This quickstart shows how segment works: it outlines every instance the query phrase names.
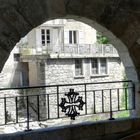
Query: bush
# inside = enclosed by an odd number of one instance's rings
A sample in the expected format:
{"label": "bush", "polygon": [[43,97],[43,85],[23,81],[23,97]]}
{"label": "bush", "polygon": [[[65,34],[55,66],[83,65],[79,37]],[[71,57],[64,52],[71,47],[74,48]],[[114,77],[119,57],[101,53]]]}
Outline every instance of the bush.
{"label": "bush", "polygon": [[102,33],[97,32],[97,42],[100,44],[108,44],[109,42],[109,40],[107,39],[108,38],[102,35],[100,34]]}

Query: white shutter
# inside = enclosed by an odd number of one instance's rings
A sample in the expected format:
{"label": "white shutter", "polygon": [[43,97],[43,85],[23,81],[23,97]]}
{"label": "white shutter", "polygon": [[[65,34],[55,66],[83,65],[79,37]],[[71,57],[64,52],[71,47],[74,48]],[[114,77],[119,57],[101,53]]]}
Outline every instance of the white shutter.
{"label": "white shutter", "polygon": [[79,44],[84,44],[84,32],[80,30],[79,33]]}
{"label": "white shutter", "polygon": [[59,36],[58,35],[58,29],[53,29],[53,35],[50,37],[52,37],[52,41],[53,45],[58,45]]}
{"label": "white shutter", "polygon": [[64,30],[64,44],[69,44],[69,30]]}
{"label": "white shutter", "polygon": [[41,39],[41,29],[36,29],[36,45],[37,47],[41,47],[42,46]]}

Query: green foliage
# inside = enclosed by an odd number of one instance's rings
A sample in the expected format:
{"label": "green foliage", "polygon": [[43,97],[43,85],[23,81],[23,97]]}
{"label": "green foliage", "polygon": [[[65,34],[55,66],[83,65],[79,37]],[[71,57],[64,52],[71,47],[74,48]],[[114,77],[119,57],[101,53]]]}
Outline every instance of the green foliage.
{"label": "green foliage", "polygon": [[119,118],[128,117],[130,116],[130,112],[128,111],[121,111],[116,113],[115,113],[113,117],[115,118]]}
{"label": "green foliage", "polygon": [[[129,80],[128,79],[125,73],[123,75],[123,81],[125,81]],[[129,83],[125,82],[123,85],[124,88],[128,86],[128,84]]]}
{"label": "green foliage", "polygon": [[97,32],[97,42],[100,44],[108,44],[109,42],[109,40],[107,39],[108,38],[102,35],[100,34],[102,33]]}
{"label": "green foliage", "polygon": [[[125,103],[127,99],[127,106],[129,106],[129,98],[128,94],[129,94],[128,90],[127,86],[128,88],[128,84],[129,83],[125,82],[123,84],[123,91],[122,92],[120,102],[121,100],[120,107],[121,109],[125,109]],[[116,113],[115,113],[114,117],[117,118],[129,117],[130,115],[130,111],[126,110],[127,111],[120,111]],[[128,79],[125,73],[124,73],[122,81],[123,80],[124,81],[128,80]]]}
{"label": "green foliage", "polygon": [[[128,84],[129,83],[125,82],[123,84],[123,93],[121,97],[121,108],[125,108],[125,103],[126,101],[124,100],[127,100],[127,105],[129,105],[129,104],[128,100],[129,102],[128,97]],[[129,80],[128,79],[127,77],[126,74],[124,74],[123,79],[123,81]],[[126,97],[125,98],[125,96],[126,96]]]}

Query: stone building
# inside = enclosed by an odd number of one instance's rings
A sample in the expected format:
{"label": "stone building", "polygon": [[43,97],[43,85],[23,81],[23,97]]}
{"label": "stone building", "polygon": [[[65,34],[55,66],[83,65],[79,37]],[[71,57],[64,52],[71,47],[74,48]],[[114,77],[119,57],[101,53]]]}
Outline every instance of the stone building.
{"label": "stone building", "polygon": [[[34,29],[23,38],[16,46],[11,53],[10,57],[5,65],[1,74],[1,82],[3,83],[2,87],[19,87],[26,86],[59,85],[85,83],[93,83],[113,81],[119,81],[123,80],[124,76],[124,69],[122,63],[116,50],[111,44],[98,44],[96,37],[96,30],[89,26],[81,22],[76,21],[71,19],[66,20],[62,19],[56,19],[45,23],[41,25]],[[103,88],[116,88],[120,86],[119,82],[118,84],[109,84],[88,86],[88,90],[95,90]],[[56,116],[57,110],[57,96],[51,96],[51,104],[52,108],[50,113],[52,117]],[[47,113],[47,100],[45,96],[39,102],[44,106],[40,109],[42,116],[46,117]],[[32,97],[30,101],[31,108],[33,108],[33,113],[37,109],[36,105],[37,103],[36,98]],[[56,92],[56,88],[49,88],[41,90],[40,93],[47,93],[51,94]],[[88,112],[93,112],[93,104],[91,103],[90,92],[87,98],[88,102]],[[100,110],[101,106],[101,94],[99,91],[97,99],[96,99],[99,105],[97,110]],[[35,94],[39,91],[34,91],[28,90],[31,92],[24,92],[23,96],[24,95],[30,95]],[[70,88],[74,88],[78,92],[84,87],[80,86],[74,86]],[[65,87],[60,90],[60,92],[68,92],[70,87]],[[109,93],[103,96],[108,100],[109,102]],[[8,96],[12,93],[6,93],[2,92],[6,95],[4,96]],[[106,109],[109,109],[108,105],[106,105]],[[83,95],[82,91],[79,95]],[[113,103],[117,105],[117,101]],[[8,111],[12,110],[10,107]],[[18,92],[17,91],[15,95],[16,96]],[[114,98],[118,98],[115,95]],[[13,64],[11,68],[11,63]],[[7,76],[2,76],[5,74]],[[116,109],[116,106],[113,108]],[[121,87],[123,86],[121,83]],[[20,90],[19,93],[20,96]]]}
{"label": "stone building", "polygon": [[85,24],[71,19],[66,20],[60,19],[56,19],[58,20],[53,20],[45,23],[32,30],[22,41],[18,43],[19,52],[20,56],[20,64],[24,67],[24,71],[22,71],[22,85],[28,85],[32,86],[41,85],[52,85],[63,84],[89,82],[112,81],[123,80],[124,76],[124,72],[122,63],[116,50],[112,45],[108,44],[98,44],[96,37],[96,30],[89,26]]}
{"label": "stone building", "polygon": [[[67,84],[72,83],[91,82],[110,81],[114,81],[123,80],[124,76],[124,69],[122,63],[116,50],[112,45],[108,44],[98,44],[96,37],[96,30],[89,26],[85,24],[71,19],[67,20],[58,19],[46,22],[40,26],[34,29],[26,36],[21,40],[13,50],[2,71],[0,75],[0,79],[1,87],[14,87],[27,86],[48,85]],[[11,63],[13,64],[11,68]]]}

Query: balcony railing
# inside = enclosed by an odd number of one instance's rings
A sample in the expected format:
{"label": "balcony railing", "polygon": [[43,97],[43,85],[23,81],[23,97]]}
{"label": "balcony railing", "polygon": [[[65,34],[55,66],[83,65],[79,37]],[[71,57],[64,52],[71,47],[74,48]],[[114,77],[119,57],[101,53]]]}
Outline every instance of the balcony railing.
{"label": "balcony railing", "polygon": [[118,58],[118,54],[116,49],[110,44],[71,44],[63,45],[65,44],[59,45],[50,44],[47,46],[40,46],[28,47],[28,45],[24,45],[20,47],[20,53],[23,55],[30,55],[51,54],[49,55],[53,54],[65,56],[68,55],[79,55],[84,56],[82,55],[88,56],[89,54],[89,57],[94,56],[94,57],[99,56],[117,56]]}
{"label": "balcony railing", "polygon": [[135,109],[135,89],[134,84],[130,81],[114,81],[112,82],[86,83],[73,84],[59,85],[41,86],[31,87],[11,88],[7,88],[0,89],[0,126],[3,125],[20,124],[27,123],[26,129],[29,130],[30,128],[30,123],[36,121],[40,122],[49,120],[54,119],[63,118],[67,116],[74,120],[76,116],[89,115],[99,114],[108,114],[110,120],[114,119],[113,113],[115,112]]}

